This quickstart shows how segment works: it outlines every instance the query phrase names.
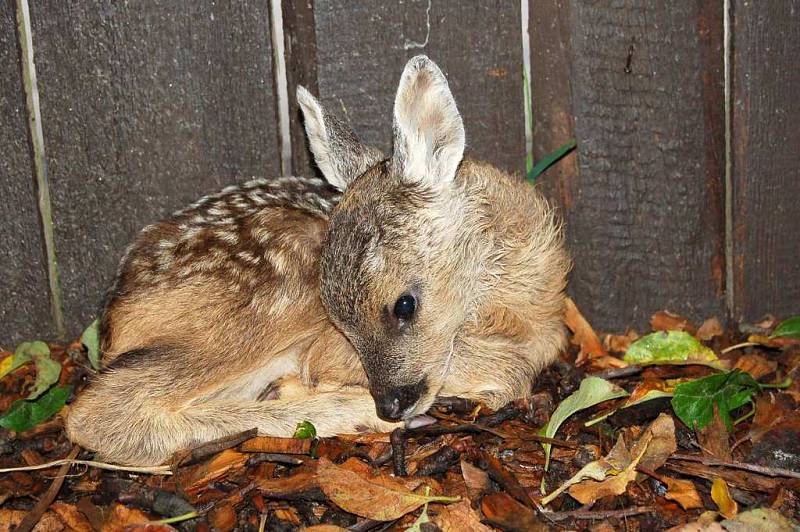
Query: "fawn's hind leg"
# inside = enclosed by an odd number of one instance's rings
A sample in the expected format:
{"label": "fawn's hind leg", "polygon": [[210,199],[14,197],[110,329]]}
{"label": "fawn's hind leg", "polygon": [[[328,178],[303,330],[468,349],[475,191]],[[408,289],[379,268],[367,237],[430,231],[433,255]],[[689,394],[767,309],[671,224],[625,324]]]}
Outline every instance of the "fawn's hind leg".
{"label": "fawn's hind leg", "polygon": [[[217,400],[192,403],[178,408],[162,406],[155,408],[151,405],[131,405],[126,409],[108,409],[100,414],[106,419],[99,420],[97,411],[93,414],[79,407],[70,412],[67,427],[70,438],[85,447],[99,452],[103,459],[133,465],[153,465],[165,462],[177,451],[204,442],[254,428],[262,435],[291,437],[300,422],[311,421],[320,437],[367,431],[390,431],[402,424],[382,421],[377,417],[373,400],[366,389],[358,387],[347,387],[336,390],[265,401]],[[94,420],[89,423],[83,418],[89,414]]]}

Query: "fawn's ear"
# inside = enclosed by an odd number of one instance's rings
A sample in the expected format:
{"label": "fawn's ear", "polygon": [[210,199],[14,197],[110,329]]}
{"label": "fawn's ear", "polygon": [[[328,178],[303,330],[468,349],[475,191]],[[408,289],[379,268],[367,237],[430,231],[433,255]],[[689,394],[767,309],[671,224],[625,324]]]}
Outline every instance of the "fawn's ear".
{"label": "fawn's ear", "polygon": [[394,151],[391,164],[402,174],[404,179],[431,187],[435,187],[453,180],[458,166],[463,157],[465,138],[463,123],[445,77],[437,65],[425,56],[421,55],[409,60],[401,77],[394,105]]}
{"label": "fawn's ear", "polygon": [[354,132],[336,117],[326,112],[317,100],[303,86],[297,86],[297,100],[303,112],[306,132],[313,155],[318,166],[329,183],[343,192],[352,180],[383,159],[383,154],[375,148],[362,144]]}

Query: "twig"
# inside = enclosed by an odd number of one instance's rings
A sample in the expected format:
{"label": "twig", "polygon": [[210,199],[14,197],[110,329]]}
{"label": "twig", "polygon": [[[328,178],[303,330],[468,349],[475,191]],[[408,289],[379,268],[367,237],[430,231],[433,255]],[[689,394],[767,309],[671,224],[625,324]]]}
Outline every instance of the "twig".
{"label": "twig", "polygon": [[641,373],[644,368],[640,366],[628,366],[626,367],[608,369],[597,373],[593,373],[590,375],[606,379],[612,379],[632,376]]}
{"label": "twig", "polygon": [[203,444],[174,459],[174,468],[195,463],[220,452],[233,447],[247,440],[257,436],[258,432],[256,427],[248,430],[219,438]]}
{"label": "twig", "polygon": [[36,504],[15,529],[14,532],[30,532],[38,522],[57,496],[65,480],[67,473],[73,462],[73,460],[79,453],[80,447],[76,445],[72,449],[67,458],[61,466],[56,476],[45,494]]}
{"label": "twig", "polygon": [[621,518],[644,513],[652,512],[656,509],[651,506],[638,506],[620,510],[596,511],[585,511],[581,510],[558,512],[541,512],[544,517],[552,521],[559,521],[568,519],[585,520],[598,520],[614,518]]}
{"label": "twig", "polygon": [[163,524],[170,524],[184,521],[188,520],[193,519],[199,516],[198,511],[193,511],[184,514],[155,521],[151,521],[150,524],[156,525]]}
{"label": "twig", "polygon": [[675,454],[670,457],[671,460],[680,460],[694,462],[699,462],[705,465],[726,467],[754,472],[773,477],[787,477],[800,479],[800,472],[779,468],[775,468],[745,463],[720,460],[715,458],[680,454]]}
{"label": "twig", "polygon": [[109,470],[142,473],[166,475],[173,475],[170,466],[145,466],[141,467],[133,466],[124,466],[88,460],[77,460],[70,458],[66,458],[42,464],[0,469],[0,473],[5,473],[17,471],[28,471],[46,469],[58,466],[71,465],[75,464]]}
{"label": "twig", "polygon": [[516,477],[501,464],[498,458],[485,451],[480,451],[477,456],[478,458],[478,465],[486,470],[492,480],[496,481],[510,495],[522,503],[534,510],[540,513],[540,509],[531,498],[526,490],[519,482]]}
{"label": "twig", "polygon": [[721,350],[720,353],[722,354],[726,354],[730,352],[741,348],[762,345],[755,342],[743,342],[738,344],[733,345]]}

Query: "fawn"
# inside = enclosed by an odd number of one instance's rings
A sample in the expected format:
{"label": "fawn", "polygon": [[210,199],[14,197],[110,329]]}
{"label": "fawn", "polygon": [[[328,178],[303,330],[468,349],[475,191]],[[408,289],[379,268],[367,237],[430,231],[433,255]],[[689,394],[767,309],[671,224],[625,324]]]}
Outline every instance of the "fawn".
{"label": "fawn", "polygon": [[104,369],[71,406],[66,427],[70,439],[112,461],[134,465],[162,463],[178,450],[255,427],[264,435],[291,436],[298,422],[311,421],[321,436],[368,431],[388,431],[428,411],[437,396],[455,396],[477,400],[493,408],[529,394],[535,374],[556,358],[564,342],[564,291],[569,262],[555,214],[533,187],[486,164],[463,159],[465,136],[462,120],[443,73],[429,58],[420,55],[407,62],[394,102],[394,148],[390,158],[363,143],[301,86],[297,91],[311,150],[325,180],[295,177],[257,179],[210,196],[141,231],[123,257],[101,321]]}

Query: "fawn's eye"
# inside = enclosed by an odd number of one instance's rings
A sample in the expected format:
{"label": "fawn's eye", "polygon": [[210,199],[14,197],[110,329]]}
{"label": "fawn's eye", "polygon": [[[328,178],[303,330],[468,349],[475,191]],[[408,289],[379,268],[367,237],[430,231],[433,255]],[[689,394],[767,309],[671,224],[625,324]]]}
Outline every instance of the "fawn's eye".
{"label": "fawn's eye", "polygon": [[409,321],[413,318],[416,308],[416,300],[412,295],[406,294],[399,297],[394,306],[394,314],[397,319],[403,321]]}

